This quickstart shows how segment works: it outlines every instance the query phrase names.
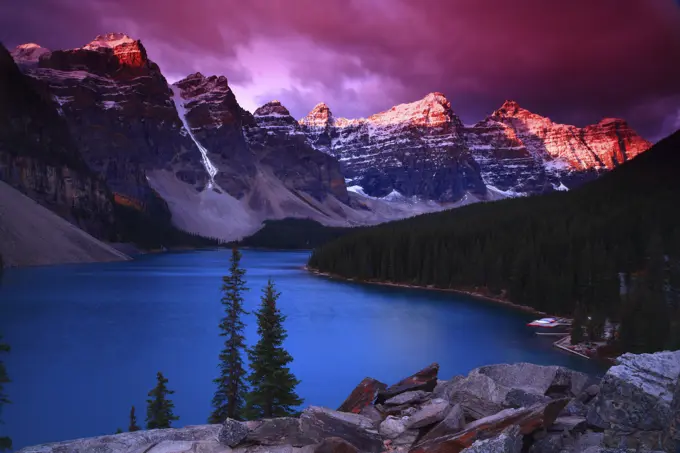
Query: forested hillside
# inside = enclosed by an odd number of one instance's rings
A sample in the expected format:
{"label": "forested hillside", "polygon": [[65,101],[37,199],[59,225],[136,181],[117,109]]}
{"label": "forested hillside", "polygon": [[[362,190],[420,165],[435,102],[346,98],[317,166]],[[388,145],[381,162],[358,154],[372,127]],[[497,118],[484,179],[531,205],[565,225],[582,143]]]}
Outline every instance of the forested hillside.
{"label": "forested hillside", "polygon": [[680,131],[658,143],[648,152],[584,187],[570,192],[476,204],[458,209],[385,224],[342,237],[315,250],[308,263],[311,268],[351,278],[470,290],[496,295],[516,303],[530,306],[542,311],[585,319],[590,316],[596,330],[600,330],[605,318],[624,321],[620,332],[628,350],[653,350],[678,344],[680,313],[678,293],[672,289],[678,281],[680,254]]}
{"label": "forested hillside", "polygon": [[273,249],[309,249],[314,248],[354,231],[359,231],[361,227],[350,228],[346,227],[327,227],[314,220],[306,219],[285,218],[281,220],[268,220],[264,222],[264,226],[254,234],[233,245],[241,247],[249,247]]}

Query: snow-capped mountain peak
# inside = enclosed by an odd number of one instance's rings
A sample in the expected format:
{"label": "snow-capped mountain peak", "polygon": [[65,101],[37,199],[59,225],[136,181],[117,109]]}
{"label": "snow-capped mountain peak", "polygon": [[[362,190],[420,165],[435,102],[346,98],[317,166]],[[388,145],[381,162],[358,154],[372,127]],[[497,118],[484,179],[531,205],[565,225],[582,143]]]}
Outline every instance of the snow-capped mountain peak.
{"label": "snow-capped mountain peak", "polygon": [[34,43],[28,43],[17,46],[11,53],[11,55],[18,64],[27,65],[37,65],[41,56],[51,54],[50,50]]}
{"label": "snow-capped mountain peak", "polygon": [[312,109],[308,115],[301,119],[300,119],[299,123],[304,126],[311,127],[325,127],[333,123],[333,116],[331,111],[328,105],[323,102],[320,102]]}
{"label": "snow-capped mountain peak", "polygon": [[427,95],[418,101],[407,103],[397,105],[386,111],[370,116],[367,120],[372,123],[382,125],[391,125],[407,123],[417,126],[425,126],[432,127],[452,123],[456,126],[463,126],[459,119],[456,117],[451,108],[451,104],[445,96],[439,92],[432,92]]}
{"label": "snow-capped mountain peak", "polygon": [[113,32],[102,35],[99,35],[92,41],[83,47],[83,49],[90,50],[97,50],[105,48],[113,49],[121,45],[128,44],[132,44],[137,41],[127,35],[123,33],[117,33]]}

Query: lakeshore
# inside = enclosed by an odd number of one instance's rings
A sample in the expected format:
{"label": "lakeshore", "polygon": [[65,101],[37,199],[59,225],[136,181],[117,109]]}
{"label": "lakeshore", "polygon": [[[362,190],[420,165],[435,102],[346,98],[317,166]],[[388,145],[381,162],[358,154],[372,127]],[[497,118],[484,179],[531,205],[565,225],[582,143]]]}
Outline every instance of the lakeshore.
{"label": "lakeshore", "polygon": [[332,279],[350,282],[363,283],[374,285],[424,290],[442,292],[465,295],[485,301],[503,305],[521,311],[542,316],[554,316],[548,313],[540,311],[528,306],[514,303],[504,299],[487,295],[479,292],[448,288],[439,288],[431,285],[427,286],[414,285],[402,283],[387,282],[375,280],[360,280],[341,276],[337,274],[333,274],[319,271],[311,268],[305,265],[302,269],[314,275]]}

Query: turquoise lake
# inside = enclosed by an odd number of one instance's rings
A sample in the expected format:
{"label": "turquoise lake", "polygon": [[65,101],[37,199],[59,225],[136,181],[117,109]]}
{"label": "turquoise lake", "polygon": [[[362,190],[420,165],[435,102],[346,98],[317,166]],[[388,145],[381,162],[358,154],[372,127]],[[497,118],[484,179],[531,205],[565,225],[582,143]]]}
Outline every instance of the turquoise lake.
{"label": "turquoise lake", "polygon": [[[127,429],[129,408],[135,404],[140,425],[144,422],[147,392],[155,385],[155,372],[162,371],[168,379],[180,420],[174,426],[207,423],[217,370],[217,357],[222,345],[217,326],[223,310],[220,301],[221,277],[228,271],[230,250],[145,255],[128,262],[8,269],[0,287],[0,332],[13,349],[5,362],[12,381],[7,390],[13,404],[6,406],[1,416],[0,435],[11,435],[16,448],[41,443],[114,433],[117,428]],[[244,251],[242,263],[250,290],[246,295],[246,310],[256,310],[265,281],[271,276],[282,294],[278,305],[288,317],[285,323],[289,336],[285,345],[295,359],[291,369],[301,381],[297,391],[307,404],[336,408],[366,375],[391,384],[433,362],[439,362],[441,380],[486,364],[522,361],[565,366],[600,375],[604,370],[595,363],[554,349],[549,338],[533,336],[524,325],[536,316],[492,303],[450,293],[350,283],[314,276],[302,270],[309,252]],[[248,344],[257,341],[255,319],[253,314],[246,316]]]}

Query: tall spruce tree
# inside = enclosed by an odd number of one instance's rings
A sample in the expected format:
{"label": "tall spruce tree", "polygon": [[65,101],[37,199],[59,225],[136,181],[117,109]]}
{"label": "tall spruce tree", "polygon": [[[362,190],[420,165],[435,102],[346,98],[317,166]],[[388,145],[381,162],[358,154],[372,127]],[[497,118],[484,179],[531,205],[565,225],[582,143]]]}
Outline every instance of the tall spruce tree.
{"label": "tall spruce tree", "polygon": [[175,392],[168,389],[167,386],[168,381],[161,372],[157,372],[157,385],[148,393],[149,399],[147,399],[147,410],[146,425],[147,429],[170,428],[172,421],[179,420],[179,417],[174,415],[173,411],[174,407],[174,403],[167,397]]}
{"label": "tall spruce tree", "polygon": [[303,401],[295,392],[295,388],[299,383],[288,366],[293,360],[292,356],[283,348],[283,342],[287,336],[283,323],[286,318],[277,307],[277,301],[280,295],[276,290],[271,278],[263,290],[260,309],[256,312],[258,328],[259,340],[256,345],[248,350],[251,372],[247,379],[252,387],[246,398],[245,415],[251,419],[293,416],[297,413],[295,407],[300,406]]}
{"label": "tall spruce tree", "polygon": [[240,267],[241,254],[237,248],[233,248],[230,264],[230,273],[223,278],[222,290],[223,294],[221,302],[225,310],[225,315],[219,324],[220,336],[225,337],[224,347],[219,356],[219,364],[220,376],[213,381],[217,386],[212,402],[213,410],[208,419],[209,423],[217,424],[223,423],[226,418],[239,420],[243,419],[243,411],[247,390],[245,381],[246,373],[244,366],[242,353],[246,351],[244,332],[244,324],[241,317],[247,313],[243,308],[243,294],[247,289],[244,278],[245,270]]}
{"label": "tall spruce tree", "polygon": [[139,431],[141,429],[137,424],[137,420],[135,410],[135,406],[132,406],[130,411],[129,418],[129,424],[128,431],[131,432]]}
{"label": "tall spruce tree", "polygon": [[[6,404],[11,403],[4,391],[4,384],[11,382],[1,357],[0,358],[0,415],[2,412],[2,407]],[[10,438],[5,436],[5,437],[0,436],[0,451],[12,449],[12,442]],[[6,344],[2,343],[2,338],[0,335],[0,354],[9,353],[10,347]],[[0,419],[0,425],[2,422]]]}

